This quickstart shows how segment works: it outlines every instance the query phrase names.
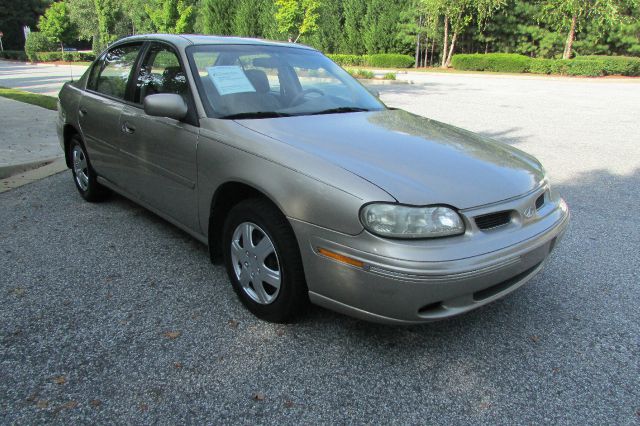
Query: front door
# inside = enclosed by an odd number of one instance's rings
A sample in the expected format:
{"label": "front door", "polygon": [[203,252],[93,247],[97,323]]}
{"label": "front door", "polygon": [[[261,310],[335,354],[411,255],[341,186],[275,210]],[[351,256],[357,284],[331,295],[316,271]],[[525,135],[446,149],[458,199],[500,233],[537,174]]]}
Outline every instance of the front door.
{"label": "front door", "polygon": [[[126,105],[123,109],[120,118],[121,141],[120,148],[122,159],[123,174],[127,181],[126,188],[137,198],[195,231],[199,229],[197,210],[196,183],[196,152],[199,133],[185,71],[172,47],[163,43],[153,42],[148,48],[139,70],[133,96],[133,105]],[[185,120],[180,121],[164,117],[155,117],[146,115],[142,106],[146,96],[163,93],[174,93],[184,97],[191,110]]]}

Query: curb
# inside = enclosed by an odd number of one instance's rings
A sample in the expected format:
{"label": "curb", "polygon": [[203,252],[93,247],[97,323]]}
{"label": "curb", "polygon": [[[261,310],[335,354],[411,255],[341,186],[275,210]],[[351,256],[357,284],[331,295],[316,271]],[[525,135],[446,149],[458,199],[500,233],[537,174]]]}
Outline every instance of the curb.
{"label": "curb", "polygon": [[0,166],[0,180],[2,180],[18,174],[22,173],[45,166],[52,163],[56,160],[62,157],[54,157],[52,158],[44,159],[26,163],[16,164],[12,165]]}
{"label": "curb", "polygon": [[[67,170],[67,167],[65,159],[61,157],[57,157],[57,158],[49,160],[32,163],[28,163],[34,165],[41,164],[35,168],[32,167],[21,173],[19,172],[10,176],[0,180],[0,193],[2,193],[42,179],[61,172]],[[18,166],[9,166],[12,167],[20,167],[26,165],[20,165]]]}
{"label": "curb", "polygon": [[394,80],[372,79],[358,79],[362,84],[367,85],[384,85],[405,84],[413,84],[413,82],[408,80]]}

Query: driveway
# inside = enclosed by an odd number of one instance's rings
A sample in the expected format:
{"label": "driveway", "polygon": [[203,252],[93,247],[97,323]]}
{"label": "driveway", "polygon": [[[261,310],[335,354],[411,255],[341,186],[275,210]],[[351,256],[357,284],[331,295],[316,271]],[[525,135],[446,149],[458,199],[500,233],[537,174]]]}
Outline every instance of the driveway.
{"label": "driveway", "polygon": [[221,265],[210,265],[205,247],[156,216],[118,196],[102,204],[82,203],[67,172],[0,195],[0,223],[3,308],[0,312],[0,423],[33,423],[51,420],[60,423],[342,423],[637,424],[640,419],[640,249],[640,232],[633,214],[640,204],[639,84],[613,80],[566,80],[432,75],[420,84],[379,86],[385,102],[493,136],[541,157],[556,189],[566,197],[574,215],[568,232],[541,274],[515,293],[484,308],[452,320],[408,328],[373,325],[314,307],[300,324],[274,325],[256,320],[238,303]]}

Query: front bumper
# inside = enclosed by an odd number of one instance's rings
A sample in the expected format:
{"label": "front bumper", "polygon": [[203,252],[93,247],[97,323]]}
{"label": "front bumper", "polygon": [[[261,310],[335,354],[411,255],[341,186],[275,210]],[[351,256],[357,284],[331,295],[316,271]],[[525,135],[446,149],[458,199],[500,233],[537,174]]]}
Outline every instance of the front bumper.
{"label": "front bumper", "polygon": [[[313,303],[355,317],[375,322],[405,324],[420,323],[446,318],[472,310],[502,297],[523,285],[541,269],[544,261],[563,235],[569,220],[569,213],[564,202],[559,202],[547,211],[544,218],[526,227],[526,232],[516,229],[506,232],[499,250],[480,239],[482,245],[490,249],[483,253],[464,256],[473,252],[468,246],[474,244],[474,236],[467,236],[471,243],[466,245],[463,238],[459,238],[461,257],[452,257],[450,249],[430,250],[448,242],[455,248],[455,239],[445,239],[409,243],[380,239],[366,232],[353,237],[300,221],[290,220],[300,244],[310,298]],[[320,248],[363,262],[361,267],[346,264],[320,254]],[[442,259],[442,252],[448,253],[452,260]],[[490,235],[494,244],[501,240],[494,235]],[[512,242],[523,236],[527,238]]]}

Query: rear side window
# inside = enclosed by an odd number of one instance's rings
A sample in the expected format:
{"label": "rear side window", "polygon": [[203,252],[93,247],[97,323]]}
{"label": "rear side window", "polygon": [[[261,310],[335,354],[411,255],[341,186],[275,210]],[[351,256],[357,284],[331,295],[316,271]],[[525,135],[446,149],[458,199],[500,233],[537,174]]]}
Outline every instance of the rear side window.
{"label": "rear side window", "polygon": [[128,82],[137,57],[142,44],[136,44],[134,45],[128,45],[118,46],[108,51],[97,63],[92,71],[89,83],[89,88],[103,94],[120,99],[124,99]]}
{"label": "rear side window", "polygon": [[169,93],[182,95],[186,99],[188,95],[188,87],[186,75],[175,52],[168,46],[158,43],[153,43],[147,53],[141,67],[136,84],[134,100],[137,103],[143,103],[145,97],[154,94]]}

